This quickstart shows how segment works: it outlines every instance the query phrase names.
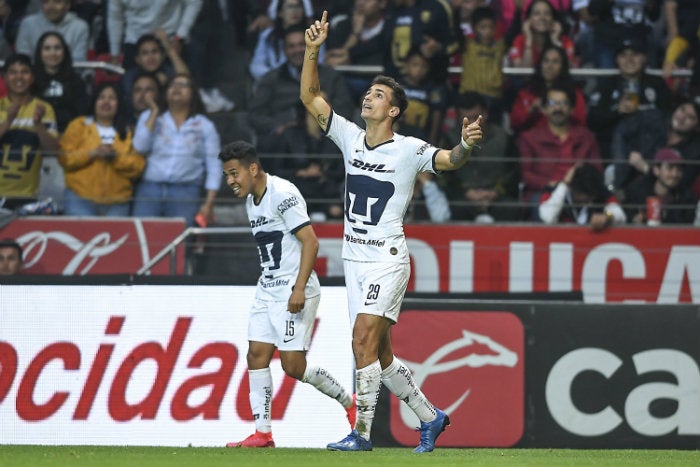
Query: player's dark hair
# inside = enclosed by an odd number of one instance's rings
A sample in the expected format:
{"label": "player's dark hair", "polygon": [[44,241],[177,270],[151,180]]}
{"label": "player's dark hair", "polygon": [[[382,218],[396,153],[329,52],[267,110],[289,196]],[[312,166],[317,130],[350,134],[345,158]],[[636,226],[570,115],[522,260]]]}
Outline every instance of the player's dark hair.
{"label": "player's dark hair", "polygon": [[218,156],[219,160],[225,163],[226,162],[235,159],[240,161],[243,165],[248,166],[252,163],[256,163],[262,168],[256,149],[251,143],[243,140],[239,140],[226,144],[222,149]]}
{"label": "player's dark hair", "polygon": [[0,248],[13,248],[17,251],[20,261],[23,261],[23,250],[22,248],[17,241],[11,238],[5,238],[0,240]]}
{"label": "player's dark hair", "polygon": [[394,79],[388,76],[382,75],[377,75],[370,84],[370,87],[374,85],[379,84],[389,87],[392,91],[391,102],[390,100],[391,105],[399,108],[399,113],[394,117],[394,121],[399,119],[408,106],[408,100],[405,92],[401,85]]}

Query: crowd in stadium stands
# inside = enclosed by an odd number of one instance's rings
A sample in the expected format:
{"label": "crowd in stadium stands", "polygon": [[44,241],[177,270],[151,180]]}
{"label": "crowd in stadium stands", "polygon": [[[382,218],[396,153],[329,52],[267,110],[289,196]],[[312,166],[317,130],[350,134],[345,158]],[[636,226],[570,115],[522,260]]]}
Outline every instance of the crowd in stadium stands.
{"label": "crowd in stadium stands", "polygon": [[[461,119],[481,117],[486,136],[468,164],[456,173],[420,176],[406,220],[413,222],[472,221],[478,223],[534,221],[548,223],[573,222],[599,230],[615,225],[657,223],[694,224],[700,193],[700,3],[696,0],[164,0],[156,2],[121,0],[0,0],[0,57],[4,62],[0,91],[0,208],[14,210],[40,199],[42,158],[54,157],[62,167],[65,185],[59,204],[65,215],[182,216],[190,225],[211,223],[221,180],[221,165],[216,156],[228,135],[222,122],[232,115],[242,135],[256,146],[268,171],[294,181],[308,201],[313,219],[342,219],[343,175],[339,154],[302,107],[299,97],[300,68],[304,57],[304,29],[326,9],[332,29],[319,57],[322,89],[341,115],[352,115],[360,126],[359,105],[372,74],[361,67],[379,66],[405,88],[410,105],[394,129],[397,133],[416,136],[442,148],[458,144]],[[125,72],[112,74],[75,64],[86,60],[121,66]],[[245,79],[229,84],[225,64],[236,63]],[[647,219],[647,199],[652,199],[661,219]]]}

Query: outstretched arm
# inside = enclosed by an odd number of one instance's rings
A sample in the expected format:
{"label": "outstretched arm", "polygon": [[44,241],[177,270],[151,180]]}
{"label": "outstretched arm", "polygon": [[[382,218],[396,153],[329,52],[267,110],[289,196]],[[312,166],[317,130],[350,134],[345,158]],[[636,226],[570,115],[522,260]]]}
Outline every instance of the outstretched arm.
{"label": "outstretched arm", "polygon": [[464,118],[462,126],[460,143],[450,150],[443,149],[438,152],[435,159],[435,169],[442,171],[447,171],[456,170],[465,164],[472,150],[483,139],[483,132],[480,125],[483,117],[480,115],[475,122],[470,123],[468,118]]}
{"label": "outstretched arm", "polygon": [[331,110],[330,106],[326,101],[321,94],[318,70],[318,59],[320,47],[325,41],[328,35],[329,24],[327,20],[327,11],[324,11],[321,20],[316,20],[305,32],[305,38],[306,50],[301,74],[300,87],[300,97],[302,102],[307,110],[314,118],[321,128],[326,132]]}

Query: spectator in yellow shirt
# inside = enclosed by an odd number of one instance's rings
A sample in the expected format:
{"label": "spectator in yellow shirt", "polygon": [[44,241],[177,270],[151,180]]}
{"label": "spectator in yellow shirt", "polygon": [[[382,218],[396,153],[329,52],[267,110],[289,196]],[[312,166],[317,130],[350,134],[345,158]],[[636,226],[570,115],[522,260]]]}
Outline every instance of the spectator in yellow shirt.
{"label": "spectator in yellow shirt", "polygon": [[36,201],[42,160],[41,151],[54,151],[58,149],[57,126],[54,110],[50,104],[33,96],[30,91],[34,78],[30,57],[23,54],[14,54],[6,59],[2,73],[8,89],[8,95],[0,99],[0,145],[2,152],[0,156],[0,197],[4,208],[13,209],[27,203]]}
{"label": "spectator in yellow shirt", "polygon": [[65,170],[66,189],[64,195],[64,211],[66,215],[87,216],[128,216],[130,212],[130,202],[132,197],[134,180],[144,171],[145,159],[133,149],[131,131],[127,129],[126,120],[118,85],[114,83],[105,83],[96,90],[91,108],[92,115],[79,117],[71,121],[60,140],[61,152],[58,160]]}

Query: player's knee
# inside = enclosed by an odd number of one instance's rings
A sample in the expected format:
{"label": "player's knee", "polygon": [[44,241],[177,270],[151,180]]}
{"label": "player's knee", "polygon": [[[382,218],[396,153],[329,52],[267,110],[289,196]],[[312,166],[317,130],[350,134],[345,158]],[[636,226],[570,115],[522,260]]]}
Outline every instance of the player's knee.
{"label": "player's knee", "polygon": [[378,346],[376,341],[372,339],[357,336],[353,338],[352,346],[354,355],[357,362],[375,361],[378,357]]}
{"label": "player's knee", "polygon": [[295,361],[291,362],[283,362],[282,365],[283,370],[285,373],[287,375],[298,380],[302,380],[304,375],[306,365],[305,362],[300,362]]}
{"label": "player's knee", "polygon": [[247,364],[250,369],[258,369],[268,367],[270,362],[265,353],[261,352],[257,352],[249,349],[246,355]]}
{"label": "player's knee", "polygon": [[287,375],[298,380],[302,380],[306,369],[306,361],[304,352],[280,352],[280,358],[283,370]]}
{"label": "player's knee", "polygon": [[356,330],[353,334],[352,344],[353,350],[358,351],[371,351],[376,353],[378,349],[379,343],[375,333],[370,331],[360,330]]}

